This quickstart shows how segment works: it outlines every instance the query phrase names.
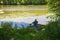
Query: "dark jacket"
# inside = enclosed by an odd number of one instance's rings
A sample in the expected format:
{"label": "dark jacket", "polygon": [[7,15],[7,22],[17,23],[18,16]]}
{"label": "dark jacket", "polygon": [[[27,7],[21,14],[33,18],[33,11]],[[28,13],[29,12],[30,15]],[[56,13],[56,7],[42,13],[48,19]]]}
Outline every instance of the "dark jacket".
{"label": "dark jacket", "polygon": [[33,24],[33,26],[37,26],[38,25],[38,21],[34,21]]}

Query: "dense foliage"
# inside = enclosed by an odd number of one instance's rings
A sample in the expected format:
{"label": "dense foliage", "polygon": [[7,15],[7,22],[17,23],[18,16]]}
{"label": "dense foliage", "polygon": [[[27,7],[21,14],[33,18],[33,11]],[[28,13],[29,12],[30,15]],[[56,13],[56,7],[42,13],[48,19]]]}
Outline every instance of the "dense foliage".
{"label": "dense foliage", "polygon": [[55,13],[54,17],[53,15],[55,21],[52,22],[52,21],[47,25],[46,26],[46,32],[48,40],[60,40],[60,0],[48,0],[48,2],[49,8],[52,13]]}
{"label": "dense foliage", "polygon": [[45,29],[46,35],[48,40],[60,40],[60,21],[58,20],[54,21],[48,22],[50,23],[46,25],[45,27],[46,31]]}
{"label": "dense foliage", "polygon": [[24,27],[21,29],[17,29],[17,26],[16,26],[13,28],[12,29],[11,23],[6,23],[2,25],[1,23],[0,30],[0,40],[60,40],[60,24],[59,19],[58,21],[54,21],[53,23],[53,21],[48,24],[49,25],[41,26],[36,27],[38,28],[38,32],[36,32],[34,28],[30,26],[31,27],[24,28]]}
{"label": "dense foliage", "polygon": [[46,0],[0,0],[0,4],[7,5],[42,5],[47,3]]}
{"label": "dense foliage", "polygon": [[60,16],[60,0],[48,0],[49,3],[48,4],[50,8],[50,11],[54,12],[56,15],[56,16]]}
{"label": "dense foliage", "polygon": [[1,25],[0,32],[0,40],[43,40],[41,39],[45,40],[46,38],[44,34],[44,33],[45,32],[40,30],[44,27],[40,27],[38,28],[39,32],[36,32],[33,27],[24,28],[20,29],[15,28],[17,27],[13,28],[12,29],[11,23],[3,23],[5,24]]}

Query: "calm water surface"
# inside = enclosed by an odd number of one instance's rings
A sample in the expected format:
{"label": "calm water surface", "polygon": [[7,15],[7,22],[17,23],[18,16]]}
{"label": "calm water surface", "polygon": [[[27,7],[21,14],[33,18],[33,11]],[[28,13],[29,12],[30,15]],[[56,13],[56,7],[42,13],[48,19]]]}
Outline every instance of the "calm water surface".
{"label": "calm water surface", "polygon": [[23,17],[34,16],[38,16],[47,14],[48,13],[47,8],[48,7],[44,5],[42,6],[38,5],[34,6],[32,5],[26,6],[20,5],[22,6],[16,5],[18,6],[12,5],[0,5],[0,18],[10,18]]}
{"label": "calm water surface", "polygon": [[[22,22],[20,21],[27,22],[27,24],[29,20],[31,23],[34,19],[38,19],[39,22],[42,23],[45,21],[49,20],[50,19],[46,19],[45,16],[46,15],[48,14],[48,6],[44,5],[30,5],[26,6],[20,5],[0,5],[0,20],[4,20],[7,21],[5,20],[10,21],[15,21]],[[44,15],[44,16],[43,17],[43,15]],[[42,20],[43,20],[43,21],[42,22]]]}

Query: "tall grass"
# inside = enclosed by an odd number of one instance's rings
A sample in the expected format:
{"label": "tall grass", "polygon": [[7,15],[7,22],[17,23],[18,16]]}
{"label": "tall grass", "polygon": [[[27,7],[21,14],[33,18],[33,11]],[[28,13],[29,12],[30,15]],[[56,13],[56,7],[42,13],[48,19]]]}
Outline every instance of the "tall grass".
{"label": "tall grass", "polygon": [[[50,23],[44,26],[39,26],[38,28],[39,32],[36,32],[33,27],[29,27],[25,28],[17,29],[17,25],[15,28],[12,28],[10,23],[6,23],[1,26],[0,31],[0,40],[60,40],[60,21],[57,21],[53,22],[48,22]],[[43,30],[44,29],[46,30]]]}

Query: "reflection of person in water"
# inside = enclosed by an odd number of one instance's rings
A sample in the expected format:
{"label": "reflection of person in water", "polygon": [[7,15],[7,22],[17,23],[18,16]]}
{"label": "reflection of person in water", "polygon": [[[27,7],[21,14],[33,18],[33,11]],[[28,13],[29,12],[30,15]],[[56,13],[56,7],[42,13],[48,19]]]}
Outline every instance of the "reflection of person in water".
{"label": "reflection of person in water", "polygon": [[37,25],[38,27],[38,22],[36,18],[35,21],[32,23],[36,32],[38,32]]}

